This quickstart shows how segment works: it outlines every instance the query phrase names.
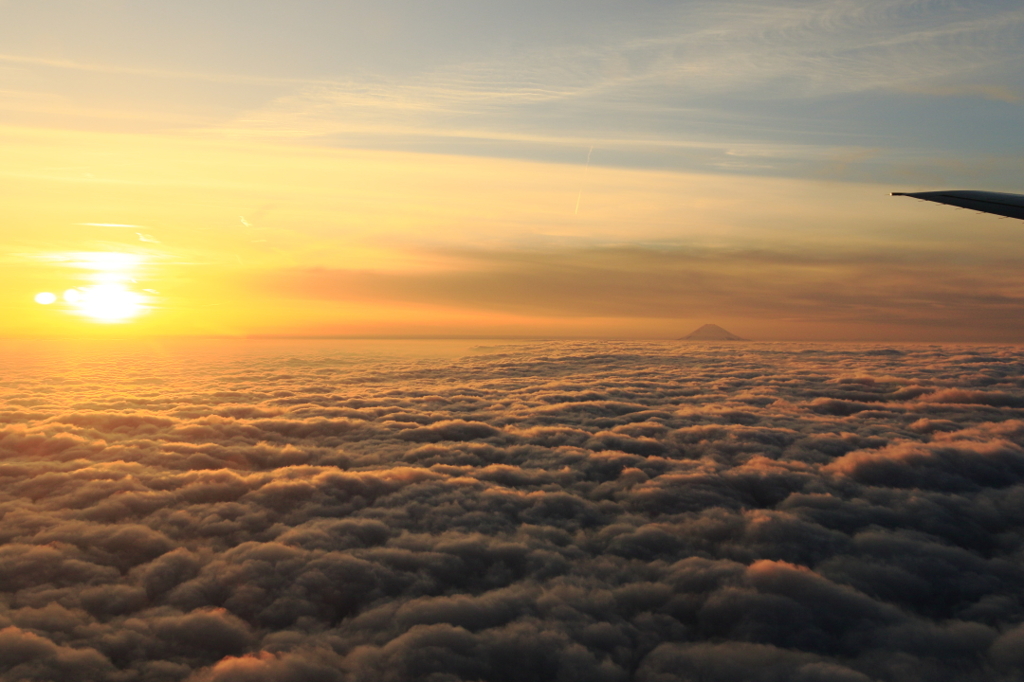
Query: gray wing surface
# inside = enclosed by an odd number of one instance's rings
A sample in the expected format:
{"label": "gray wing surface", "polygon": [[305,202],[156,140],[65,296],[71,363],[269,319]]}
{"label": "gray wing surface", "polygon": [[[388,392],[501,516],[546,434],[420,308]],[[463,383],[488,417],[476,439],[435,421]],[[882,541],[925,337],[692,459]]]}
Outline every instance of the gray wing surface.
{"label": "gray wing surface", "polygon": [[1016,194],[969,190],[952,190],[950,191],[938,191],[911,193],[892,192],[892,196],[905,196],[1008,217],[1024,220],[1024,195]]}

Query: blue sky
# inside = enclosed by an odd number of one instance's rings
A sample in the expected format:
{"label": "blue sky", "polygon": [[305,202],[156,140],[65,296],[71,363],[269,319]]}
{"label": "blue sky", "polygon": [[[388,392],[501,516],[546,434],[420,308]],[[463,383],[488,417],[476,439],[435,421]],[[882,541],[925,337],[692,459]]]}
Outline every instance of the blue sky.
{"label": "blue sky", "polygon": [[113,112],[122,113],[116,124],[140,129],[205,128],[295,138],[322,145],[351,146],[580,162],[594,146],[593,164],[717,172],[886,181],[912,185],[980,183],[1011,190],[1019,167],[1024,8],[1013,2],[854,1],[744,2],[289,2],[62,2],[5,2],[0,73],[9,96],[4,118],[19,122],[63,116],[54,109],[76,108],[76,125],[106,127]]}

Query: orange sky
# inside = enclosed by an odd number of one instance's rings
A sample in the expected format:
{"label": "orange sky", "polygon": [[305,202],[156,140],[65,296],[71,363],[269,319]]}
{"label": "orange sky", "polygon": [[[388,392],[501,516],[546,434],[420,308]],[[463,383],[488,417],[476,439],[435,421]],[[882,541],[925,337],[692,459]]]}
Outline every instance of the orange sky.
{"label": "orange sky", "polygon": [[[199,136],[77,132],[7,128],[3,135],[4,279],[2,298],[9,335],[543,335],[678,336],[709,320],[756,338],[927,338],[934,330],[934,310],[953,306],[965,287],[992,298],[1020,296],[1015,270],[1021,251],[1008,222],[980,216],[969,235],[961,229],[964,213],[888,197],[883,185],[640,170],[404,152],[322,149],[264,141],[210,140]],[[110,322],[62,300],[45,307],[32,301],[38,292],[88,289],[106,280],[144,297],[140,313]],[[1001,310],[998,299],[979,312],[990,333]]]}
{"label": "orange sky", "polygon": [[[809,7],[794,15],[768,5],[757,17],[728,3],[730,11],[624,20],[600,12],[585,19],[591,33],[536,34],[489,16],[485,29],[524,43],[423,43],[414,54],[377,49],[404,31],[401,15],[365,19],[375,30],[360,57],[339,51],[327,60],[302,52],[321,39],[304,4],[286,27],[255,10],[246,20],[277,40],[247,63],[212,48],[218,38],[235,36],[227,24],[190,37],[195,55],[179,55],[154,32],[165,16],[98,14],[78,17],[96,36],[73,31],[73,16],[49,18],[58,33],[11,34],[11,52],[0,55],[0,222],[0,307],[6,313],[0,336],[277,335],[281,336],[595,336],[676,338],[710,321],[751,339],[1024,340],[1021,239],[1015,222],[887,196],[889,191],[962,186],[1019,191],[1020,156],[994,132],[1019,113],[1018,71],[990,60],[1011,52],[1005,17],[996,11],[969,25],[936,11],[928,21],[962,37],[958,62],[923,34],[865,24],[862,15],[826,26],[832,41],[867,50],[876,31],[892,31],[904,71],[886,76],[873,56],[851,67],[805,24],[822,19]],[[942,143],[951,120],[967,116],[976,131],[973,148]],[[116,23],[154,38],[114,47],[100,40]],[[11,19],[34,26],[31,6],[19,4]],[[985,77],[957,76],[964,63]],[[44,291],[57,298],[47,306],[34,301]],[[701,60],[681,49],[704,45]],[[790,33],[764,34],[769,23]]]}

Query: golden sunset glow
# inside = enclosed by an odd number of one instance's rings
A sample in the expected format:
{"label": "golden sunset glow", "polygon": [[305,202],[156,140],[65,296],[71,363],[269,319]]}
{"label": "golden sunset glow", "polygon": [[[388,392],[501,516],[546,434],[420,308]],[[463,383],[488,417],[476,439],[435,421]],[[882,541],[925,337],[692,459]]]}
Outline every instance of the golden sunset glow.
{"label": "golden sunset glow", "polygon": [[[732,178],[710,174],[591,167],[524,161],[409,153],[325,150],[268,142],[247,143],[92,133],[50,133],[0,130],[8,155],[27,167],[56,168],[44,173],[9,172],[4,206],[8,224],[5,271],[12,284],[0,293],[16,309],[41,291],[80,291],[108,283],[124,290],[99,289],[86,307],[66,300],[22,312],[6,326],[9,334],[218,335],[637,335],[671,337],[710,318],[750,335],[743,320],[756,319],[765,337],[877,338],[940,308],[912,306],[895,318],[886,312],[864,322],[835,306],[806,307],[804,290],[838,293],[855,282],[862,294],[888,307],[905,305],[897,297],[873,297],[872,288],[921,289],[912,296],[939,297],[951,268],[968,275],[973,262],[985,263],[986,288],[1012,297],[1019,286],[1012,260],[1021,243],[1006,239],[1007,224],[981,216],[973,233],[957,230],[963,214],[890,199],[883,184],[848,184],[784,178]],[[903,253],[912,245],[932,260],[880,268],[884,253]],[[62,169],[60,162],[89,168],[91,177]],[[927,333],[933,320],[898,333]]]}
{"label": "golden sunset glow", "polygon": [[[0,253],[7,335],[592,336],[673,338],[712,319],[746,337],[813,339],[1013,339],[1024,333],[1024,316],[1011,313],[1024,297],[1018,273],[1024,245],[1007,222],[889,197],[890,190],[960,185],[1012,191],[1024,168],[997,133],[1019,107],[1014,78],[989,55],[1016,43],[987,34],[987,23],[949,24],[964,40],[956,58],[921,32],[912,45],[876,40],[875,31],[898,36],[898,16],[859,34],[860,14],[845,22],[809,5],[798,12],[720,10],[698,18],[677,7],[651,25],[608,20],[606,40],[535,45],[511,60],[477,44],[470,52],[389,54],[394,72],[324,74],[299,40],[286,61],[252,61],[250,73],[231,75],[245,61],[183,65],[157,47],[147,67],[122,54],[125,64],[65,37],[76,58],[0,57],[18,78],[0,104]],[[993,139],[974,143],[931,130],[922,120],[965,97]],[[840,43],[858,55],[880,44],[896,45],[878,59],[895,66],[873,80],[864,69],[824,55]],[[955,83],[967,62],[988,70],[992,83]],[[776,122],[807,120],[807,133],[784,132]],[[836,34],[827,39],[806,28],[820,19]],[[713,36],[730,36],[747,52],[736,54]],[[366,59],[385,59],[372,40],[362,51]],[[875,92],[875,109],[863,109],[864,92]],[[41,291],[57,295],[48,305],[33,302]],[[90,17],[79,17],[100,35],[109,34]]]}

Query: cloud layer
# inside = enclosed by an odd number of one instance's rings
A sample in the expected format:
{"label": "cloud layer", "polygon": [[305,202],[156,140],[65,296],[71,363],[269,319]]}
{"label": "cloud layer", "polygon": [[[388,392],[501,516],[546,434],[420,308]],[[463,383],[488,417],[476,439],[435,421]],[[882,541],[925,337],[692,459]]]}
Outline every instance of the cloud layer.
{"label": "cloud layer", "polygon": [[0,445],[0,673],[5,679],[146,681],[435,680],[1016,680],[1024,669],[1024,563],[1024,355],[1017,347],[615,343],[546,343],[482,347],[456,358],[357,351],[335,342],[217,347],[213,342],[199,350],[106,346],[22,351],[3,376]]}

